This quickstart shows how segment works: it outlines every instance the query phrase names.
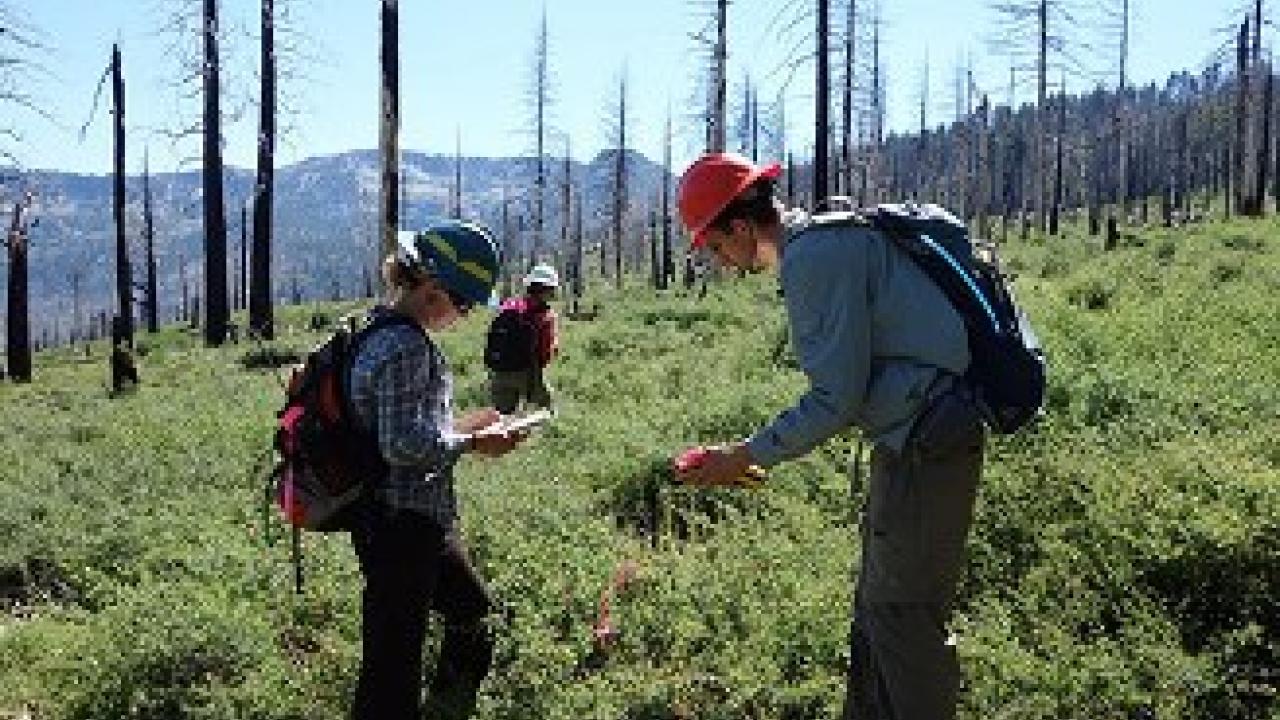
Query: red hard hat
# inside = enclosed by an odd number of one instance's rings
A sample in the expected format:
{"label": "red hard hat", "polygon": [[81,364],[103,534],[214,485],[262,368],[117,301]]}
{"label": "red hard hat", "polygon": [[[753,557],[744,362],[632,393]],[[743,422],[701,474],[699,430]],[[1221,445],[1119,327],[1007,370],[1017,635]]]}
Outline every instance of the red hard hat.
{"label": "red hard hat", "polygon": [[743,156],[732,153],[713,153],[702,156],[687,169],[681,179],[678,192],[678,206],[682,222],[692,235],[692,245],[699,248],[705,241],[705,231],[712,221],[728,206],[730,202],[759,178],[777,178],[782,171],[778,162],[759,167]]}

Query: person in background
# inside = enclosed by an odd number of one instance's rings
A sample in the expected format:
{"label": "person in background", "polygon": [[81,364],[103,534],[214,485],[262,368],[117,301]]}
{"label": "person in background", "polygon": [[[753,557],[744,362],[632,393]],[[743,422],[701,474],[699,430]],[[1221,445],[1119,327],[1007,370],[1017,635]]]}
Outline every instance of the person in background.
{"label": "person in background", "polygon": [[[387,472],[374,486],[372,505],[352,530],[352,540],[364,582],[362,597],[362,658],[351,714],[357,720],[416,720],[422,717],[457,719],[472,715],[478,690],[492,663],[493,641],[487,619],[495,604],[470,560],[458,531],[453,467],[464,454],[499,456],[511,451],[525,436],[502,430],[494,409],[479,410],[455,419],[452,406],[452,380],[447,360],[434,338],[491,296],[499,260],[489,231],[477,225],[452,221],[430,226],[422,232],[400,232],[396,252],[384,260],[383,273],[389,297],[370,311],[370,322],[383,320],[358,347],[348,376],[349,398],[356,422],[373,436]],[[429,609],[443,621],[443,637],[424,709],[423,698],[423,646]]]}
{"label": "person in background", "polygon": [[707,486],[737,486],[753,464],[766,468],[802,456],[852,425],[873,442],[870,480],[861,523],[861,556],[851,629],[851,657],[843,717],[847,720],[944,720],[954,717],[961,676],[955,650],[947,631],[982,467],[985,426],[962,378],[971,360],[964,321],[938,286],[890,239],[858,222],[784,214],[774,192],[779,165],[759,167],[737,154],[708,154],[691,164],[680,181],[679,211],[696,247],[705,248],[722,264],[751,272],[780,267],[781,288],[793,347],[810,388],[795,403],[746,440],[698,450],[698,462],[676,466],[683,482]]}
{"label": "person in background", "polygon": [[541,263],[533,267],[524,279],[525,295],[504,301],[490,326],[486,339],[485,362],[490,374],[490,387],[493,406],[502,414],[513,414],[523,402],[545,409],[552,407],[551,391],[546,381],[546,369],[559,350],[557,316],[550,303],[555,296],[559,285],[558,275],[553,267]]}

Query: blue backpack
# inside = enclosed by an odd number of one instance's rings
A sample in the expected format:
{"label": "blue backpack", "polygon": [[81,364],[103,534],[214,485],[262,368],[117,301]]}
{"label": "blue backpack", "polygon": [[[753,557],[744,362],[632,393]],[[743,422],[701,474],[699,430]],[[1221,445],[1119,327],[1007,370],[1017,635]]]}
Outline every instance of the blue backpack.
{"label": "blue backpack", "polygon": [[937,205],[885,204],[860,213],[861,218],[896,244],[936,283],[956,309],[966,326],[971,362],[964,376],[990,429],[997,434],[1012,434],[1027,425],[1039,414],[1043,404],[1046,382],[1045,356],[1025,313],[1020,310],[997,264],[993,246],[984,244],[976,253],[965,224]]}

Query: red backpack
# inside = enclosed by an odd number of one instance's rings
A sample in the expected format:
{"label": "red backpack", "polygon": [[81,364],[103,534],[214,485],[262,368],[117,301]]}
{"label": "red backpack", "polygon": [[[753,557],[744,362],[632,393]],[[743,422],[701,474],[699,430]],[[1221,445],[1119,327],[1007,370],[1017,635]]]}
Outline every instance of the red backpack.
{"label": "red backpack", "polygon": [[324,532],[351,530],[370,483],[386,475],[388,469],[373,436],[358,425],[347,394],[347,378],[361,343],[376,330],[402,325],[422,330],[410,317],[387,312],[356,330],[348,322],[308,354],[303,364],[294,368],[287,386],[285,404],[278,412],[275,446],[278,459],[268,490],[287,522],[295,528]]}

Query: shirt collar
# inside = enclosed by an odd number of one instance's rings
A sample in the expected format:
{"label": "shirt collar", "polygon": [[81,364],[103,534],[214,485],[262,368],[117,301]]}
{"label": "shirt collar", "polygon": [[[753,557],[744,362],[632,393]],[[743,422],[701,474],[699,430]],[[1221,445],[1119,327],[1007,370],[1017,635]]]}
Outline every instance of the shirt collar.
{"label": "shirt collar", "polygon": [[779,255],[782,256],[793,238],[809,226],[810,222],[810,215],[802,209],[796,208],[782,212],[781,223],[783,230],[781,234],[779,245]]}

